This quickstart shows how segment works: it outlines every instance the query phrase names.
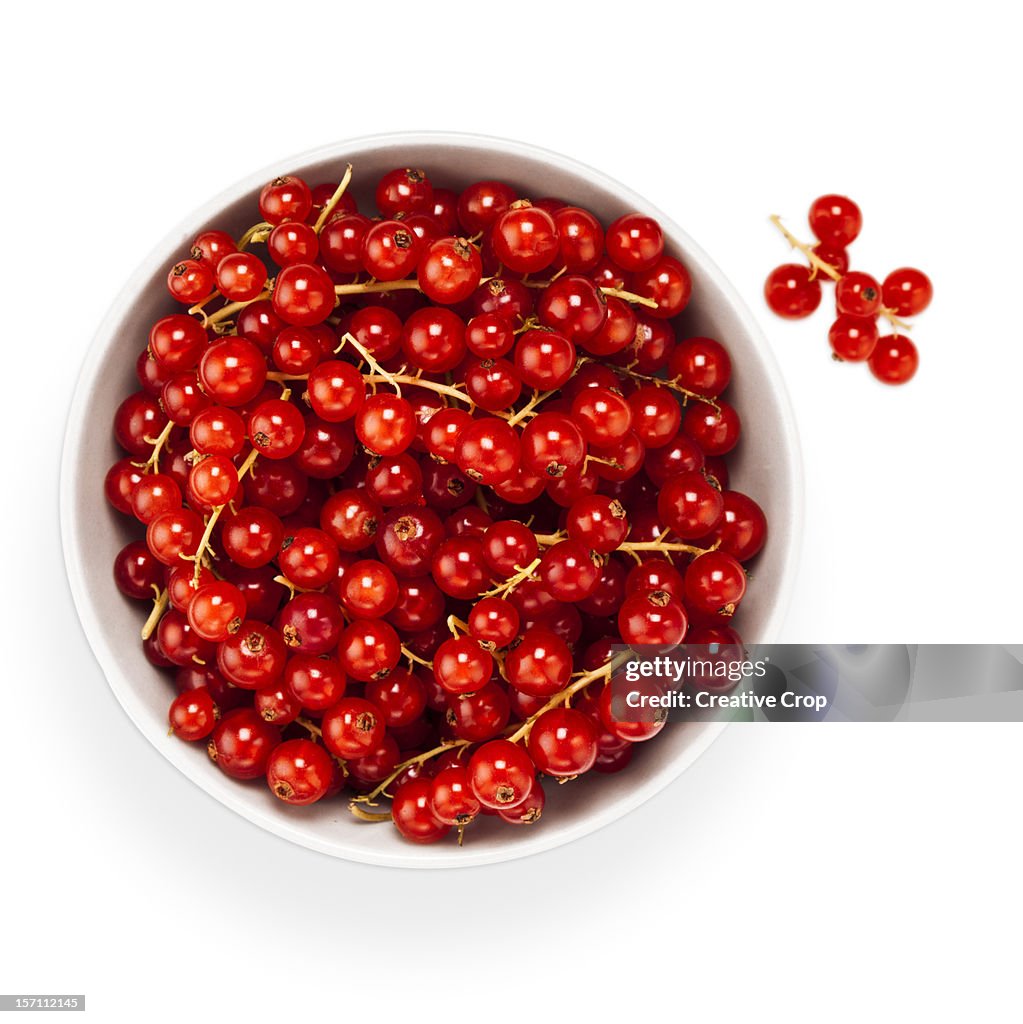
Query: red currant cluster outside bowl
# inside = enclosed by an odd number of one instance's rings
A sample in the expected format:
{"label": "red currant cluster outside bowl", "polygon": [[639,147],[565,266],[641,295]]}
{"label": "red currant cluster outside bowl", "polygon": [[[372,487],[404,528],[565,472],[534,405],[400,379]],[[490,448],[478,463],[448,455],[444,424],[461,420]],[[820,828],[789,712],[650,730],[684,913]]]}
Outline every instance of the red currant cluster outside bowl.
{"label": "red currant cluster outside bowl", "polygon": [[[357,169],[349,191],[362,210],[379,206],[378,182],[393,168],[427,168],[434,183],[456,192],[481,179],[507,182],[519,197],[555,196],[591,212],[605,227],[624,215],[638,212],[657,221],[664,233],[665,254],[684,263],[692,283],[692,299],[672,324],[678,338],[719,338],[731,357],[732,373],[727,399],[742,420],[741,442],[728,458],[729,488],[756,496],[770,527],[770,540],[755,562],[756,580],[742,602],[742,635],[748,643],[775,639],[794,573],[803,506],[798,447],[784,386],[755,323],[719,270],[676,225],[640,197],[596,171],[561,156],[518,143],[480,137],[426,133],[375,137],[344,143],[284,161],[279,167],[255,174],[197,212],[150,255],[119,295],[88,354],[70,414],[62,469],[61,521],[68,576],[86,634],[118,700],[150,741],[189,778],[226,805],[266,829],[305,846],[342,858],[399,866],[442,867],[495,862],[557,846],[620,817],[675,779],[719,733],[720,723],[694,722],[664,728],[653,743],[638,744],[627,771],[582,776],[567,786],[548,785],[542,828],[509,828],[495,816],[473,821],[471,843],[420,846],[404,841],[395,828],[368,825],[349,813],[347,796],[295,807],[276,798],[291,793],[293,759],[281,757],[282,778],[242,783],[210,765],[206,742],[184,743],[167,733],[168,700],[174,689],[147,658],[139,641],[139,604],[122,599],[110,582],[110,567],[138,531],[102,499],[104,477],[124,452],[94,424],[111,422],[126,396],[137,390],[136,362],[156,321],[187,308],[174,302],[167,290],[201,288],[194,267],[180,265],[195,237],[214,227],[237,239],[258,217],[258,202],[289,201],[263,191],[282,169],[312,184],[337,179],[348,162]],[[262,286],[245,258],[223,265],[217,284],[239,294]],[[293,582],[304,572],[315,572],[317,537],[288,539],[303,550],[277,556],[283,571],[291,560]],[[288,403],[265,407],[267,435],[287,434]],[[290,684],[330,688],[313,658]],[[219,470],[225,470],[212,455],[202,462],[204,493],[217,494]],[[164,626],[166,643],[176,643],[170,632],[187,628],[188,616],[179,615]],[[346,726],[340,714],[317,718],[343,738]],[[219,593],[211,587],[204,621],[216,621]],[[304,244],[298,230],[268,243],[294,247]],[[182,709],[183,723],[203,718],[203,708]],[[505,385],[488,379],[480,395],[492,396]],[[301,340],[280,358],[301,361]],[[261,426],[251,421],[246,426],[256,446]],[[159,504],[158,486],[138,499]],[[252,657],[246,652],[220,651],[225,656]],[[287,703],[287,694],[260,698]],[[380,266],[395,260],[383,252]],[[455,251],[437,258],[464,258]],[[358,714],[357,700],[345,713]],[[274,622],[286,634],[288,623]]]}

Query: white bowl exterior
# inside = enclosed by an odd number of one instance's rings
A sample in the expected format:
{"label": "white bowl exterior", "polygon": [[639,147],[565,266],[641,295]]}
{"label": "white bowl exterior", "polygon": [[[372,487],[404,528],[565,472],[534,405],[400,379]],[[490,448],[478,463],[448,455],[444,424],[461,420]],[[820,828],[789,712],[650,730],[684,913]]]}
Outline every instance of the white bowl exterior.
{"label": "white bowl exterior", "polygon": [[568,786],[548,786],[548,807],[539,826],[524,829],[484,820],[475,825],[464,848],[444,843],[419,848],[400,839],[395,829],[355,821],[341,799],[301,809],[282,804],[260,782],[240,784],[212,768],[202,744],[187,744],[167,735],[167,708],[174,691],[143,656],[138,634],[144,606],[122,598],[112,583],[111,566],[118,550],[139,532],[103,501],[102,482],[109,465],[122,455],[108,431],[97,437],[96,424],[108,425],[120,400],[138,387],[133,368],[155,319],[177,309],[163,286],[166,272],[200,230],[215,226],[239,233],[253,221],[259,188],[278,173],[296,173],[313,182],[338,179],[346,161],[354,163],[357,198],[371,200],[364,187],[395,166],[422,166],[442,185],[458,189],[473,181],[495,177],[523,187],[523,194],[563,196],[593,211],[605,224],[625,212],[641,211],[658,219],[666,234],[668,251],[683,260],[693,278],[693,301],[683,316],[683,335],[704,335],[719,339],[729,348],[735,369],[729,395],[743,419],[743,439],[730,461],[732,485],[756,498],[765,509],[770,537],[756,564],[756,578],[742,606],[739,624],[744,638],[757,642],[774,640],[783,619],[795,573],[803,507],[801,463],[792,413],[778,368],[756,323],[722,273],[678,225],[635,193],[601,173],[558,154],[513,141],[448,133],[412,133],[369,137],[331,145],[258,172],[199,209],[152,251],[119,294],[88,351],[70,411],[64,447],[60,498],[63,546],[71,589],[85,632],[115,695],[134,722],[160,752],[206,792],[261,827],[306,847],[347,859],[390,866],[444,868],[497,862],[549,849],[593,831],[627,813],[677,778],[724,728],[719,723],[670,724],[652,744],[640,744],[629,769],[619,774],[580,779]]}

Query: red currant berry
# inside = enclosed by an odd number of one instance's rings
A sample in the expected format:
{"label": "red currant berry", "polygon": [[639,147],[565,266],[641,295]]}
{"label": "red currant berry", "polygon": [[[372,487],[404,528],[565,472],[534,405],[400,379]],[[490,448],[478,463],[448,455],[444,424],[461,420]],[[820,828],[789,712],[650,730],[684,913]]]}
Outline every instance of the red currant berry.
{"label": "red currant berry", "polygon": [[129,542],[114,559],[113,574],[118,589],[126,596],[135,600],[151,600],[161,588],[165,575],[165,569],[154,557],[143,542]]}
{"label": "red currant berry", "polygon": [[579,427],[569,418],[561,414],[548,412],[537,415],[524,428],[521,439],[521,457],[523,467],[531,472],[551,478],[562,477],[568,470],[581,469],[586,455],[586,445]]}
{"label": "red currant berry", "polygon": [[153,555],[165,565],[174,566],[180,564],[180,558],[195,555],[204,530],[203,520],[194,512],[183,508],[163,512],[158,515],[148,524],[146,534],[146,543]]}
{"label": "red currant berry", "polygon": [[628,535],[629,525],[625,509],[621,502],[603,495],[582,496],[570,506],[564,522],[569,538],[590,550],[605,554],[615,551]]}
{"label": "red currant berry", "polygon": [[267,366],[264,355],[252,342],[236,337],[222,340],[208,347],[202,356],[199,366],[199,379],[203,389],[214,402],[231,407],[243,406],[260,394],[266,381]]}
{"label": "red currant berry", "polygon": [[393,572],[377,560],[360,560],[349,567],[342,581],[340,594],[342,606],[352,618],[380,618],[392,610],[398,599],[398,584]]}
{"label": "red currant berry", "polygon": [[745,594],[746,586],[746,574],[737,560],[725,552],[715,550],[699,556],[688,567],[685,574],[685,603],[692,611],[718,615],[731,615]]}
{"label": "red currant berry", "polygon": [[809,213],[810,228],[820,241],[840,249],[847,247],[858,235],[862,226],[862,216],[859,207],[851,200],[844,196],[829,194],[815,199],[811,205]]}
{"label": "red currant berry", "polygon": [[343,759],[360,757],[369,754],[379,746],[385,735],[385,725],[376,706],[364,699],[355,697],[344,697],[326,712],[322,720],[322,737],[325,744],[332,753]]}
{"label": "red currant berry", "polygon": [[517,199],[517,194],[509,185],[495,181],[481,181],[468,186],[459,196],[457,204],[457,214],[459,222],[467,234],[474,235],[489,228],[495,221]]}
{"label": "red currant berry", "polygon": [[706,455],[717,456],[726,454],[734,448],[739,441],[741,430],[741,424],[736,410],[728,403],[720,401],[716,410],[712,407],[701,403],[694,403],[687,411],[682,421],[682,430],[695,441]]}
{"label": "red currant berry", "polygon": [[552,709],[541,714],[534,723],[530,731],[527,746],[530,757],[538,770],[553,777],[572,778],[589,770],[594,765],[598,752],[598,730],[592,718],[577,710],[565,707]]}
{"label": "red currant berry", "polygon": [[597,447],[607,447],[621,440],[630,430],[632,423],[632,410],[628,401],[618,392],[605,387],[586,387],[578,394],[572,405],[572,419],[576,422],[586,441]]}
{"label": "red currant berry", "polygon": [[280,677],[287,659],[285,643],[279,632],[264,623],[249,619],[241,627],[218,647],[217,654],[217,664],[220,671],[230,682],[245,689],[256,689],[273,683]]}
{"label": "red currant berry", "polygon": [[449,638],[441,644],[434,655],[433,664],[435,679],[446,692],[457,695],[472,693],[480,689],[490,678],[493,668],[493,660],[490,654],[482,648],[476,640],[468,636]]}
{"label": "red currant berry", "polygon": [[574,540],[564,540],[549,547],[541,558],[538,574],[545,589],[558,601],[575,602],[588,597],[595,589],[599,582],[603,565],[603,558],[591,551],[584,545]]}
{"label": "red currant berry", "polygon": [[380,179],[375,192],[376,206],[385,218],[392,218],[399,213],[407,214],[433,211],[434,190],[425,172],[419,169],[399,168],[389,172]]}
{"label": "red currant berry", "polygon": [[357,213],[353,213],[330,220],[321,232],[319,238],[320,258],[328,269],[339,274],[356,274],[363,270],[362,256],[366,235],[372,223],[368,218]]}
{"label": "red currant berry", "polygon": [[336,576],[338,568],[338,548],[331,537],[323,530],[305,527],[284,538],[278,558],[278,563],[282,573],[295,585],[308,589],[317,589],[325,586]]}
{"label": "red currant berry", "polygon": [[381,281],[396,281],[414,272],[422,251],[422,244],[413,230],[400,221],[386,220],[372,224],[366,232],[362,242],[362,264],[367,273]]}
{"label": "red currant berry", "polygon": [[676,397],[669,389],[653,385],[646,385],[639,388],[629,396],[628,402],[632,413],[632,427],[646,449],[655,449],[667,445],[674,437],[682,423],[682,412]]}
{"label": "red currant berry", "polygon": [[619,609],[618,618],[619,631],[623,641],[634,646],[648,646],[658,651],[671,650],[683,641],[688,624],[686,613],[681,603],[666,591],[656,590],[636,591],[626,598]]}
{"label": "red currant berry", "polygon": [[191,253],[192,258],[207,263],[214,271],[223,257],[237,251],[237,247],[232,237],[225,232],[217,230],[211,230],[200,233],[194,240]]}
{"label": "red currant berry", "polygon": [[574,343],[553,329],[531,329],[521,335],[515,348],[514,359],[515,369],[524,385],[539,391],[552,391],[560,389],[572,375],[575,368],[576,352]]}
{"label": "red currant berry", "polygon": [[385,678],[396,668],[401,655],[401,643],[393,627],[381,620],[363,619],[352,622],[344,631],[338,644],[338,652],[341,663],[348,676],[362,682]]}
{"label": "red currant berry", "polygon": [[194,594],[189,604],[187,613],[189,624],[198,636],[212,642],[222,642],[240,629],[247,611],[245,599],[238,588],[225,580],[218,580],[200,587]]}
{"label": "red currant berry", "polygon": [[178,372],[193,369],[197,364],[200,356],[207,344],[207,334],[198,321],[184,314],[175,314],[160,319],[152,327],[149,334],[148,351],[164,370]]}
{"label": "red currant berry", "polygon": [[515,607],[506,600],[496,597],[487,597],[477,602],[469,613],[467,623],[470,636],[488,649],[499,649],[507,646],[519,633],[520,617]]}
{"label": "red currant berry", "polygon": [[300,448],[305,432],[305,422],[301,412],[289,402],[279,399],[273,399],[259,404],[249,417],[248,430],[253,447],[262,455],[272,459],[284,459],[294,454]]}
{"label": "red currant berry", "polygon": [[459,303],[468,299],[478,287],[482,273],[482,265],[479,250],[463,238],[445,237],[432,242],[427,248],[418,265],[417,278],[421,290],[432,302],[448,305]]}
{"label": "red currant berry", "polygon": [[880,284],[870,275],[862,272],[850,271],[836,283],[835,296],[838,313],[859,317],[873,317],[881,310],[882,293]]}
{"label": "red currant berry", "polygon": [[323,323],[334,309],[336,302],[333,282],[323,269],[313,264],[305,263],[296,263],[283,268],[275,279],[272,301],[274,311],[285,323],[297,326],[311,327]]}
{"label": "red currant berry", "polygon": [[293,739],[280,744],[272,751],[267,765],[266,776],[270,790],[280,799],[292,805],[309,805],[327,795],[334,775],[335,765],[327,750],[308,739]]}
{"label": "red currant berry", "polygon": [[542,325],[558,331],[576,344],[585,345],[596,336],[604,325],[607,317],[607,306],[603,295],[592,281],[585,277],[569,275],[557,279],[543,291],[536,311]]}
{"label": "red currant berry", "polygon": [[549,697],[567,687],[572,671],[572,654],[566,642],[548,629],[541,627],[534,627],[527,630],[518,644],[508,652],[505,658],[505,673],[510,685],[528,695],[539,697]]}
{"label": "red currant berry", "polygon": [[558,261],[570,273],[585,273],[593,269],[600,260],[604,247],[604,232],[599,220],[587,211],[575,206],[563,206],[553,214],[559,242]]}
{"label": "red currant berry", "polygon": [[652,218],[636,213],[621,216],[609,226],[606,237],[607,254],[616,265],[629,272],[649,270],[659,261],[664,249],[664,237],[660,225]]}
{"label": "red currant berry", "polygon": [[215,728],[207,748],[209,756],[225,774],[233,778],[243,780],[258,778],[264,775],[272,753],[280,742],[280,734],[278,729],[262,719],[253,708],[241,708],[228,713]]}
{"label": "red currant berry", "polygon": [[299,702],[302,708],[315,712],[324,711],[336,704],[345,694],[347,680],[339,662],[333,658],[298,652],[289,658],[284,668],[283,683]]}
{"label": "red currant berry", "polygon": [[894,385],[903,384],[909,381],[916,373],[919,361],[918,353],[915,345],[908,337],[901,335],[888,335],[880,338],[869,360],[869,365],[872,373],[881,382]]}
{"label": "red currant berry", "polygon": [[431,307],[415,311],[405,323],[402,340],[403,351],[416,367],[432,373],[443,373],[453,369],[465,356],[465,324],[454,312],[443,308]]}
{"label": "red currant berry", "polygon": [[[633,709],[628,704],[627,688],[618,682],[619,676],[602,689],[598,702],[599,720],[604,729],[617,739],[628,741],[629,745],[651,739],[660,731],[667,722],[668,714],[665,708],[653,708]],[[657,685],[647,681],[643,690],[650,696],[662,696]]]}
{"label": "red currant berry", "polygon": [[460,763],[449,765],[438,772],[431,782],[430,805],[435,817],[445,825],[456,826],[463,826],[474,820],[480,812],[481,804],[472,793],[466,766]]}
{"label": "red currant berry", "polygon": [[416,431],[416,420],[414,410],[408,401],[393,394],[381,393],[368,397],[359,409],[355,418],[355,433],[366,449],[377,455],[394,456],[407,449],[414,439]]}
{"label": "red currant berry", "polygon": [[392,820],[401,835],[409,841],[421,844],[433,843],[443,838],[450,830],[451,826],[439,820],[435,815],[432,808],[433,781],[428,778],[417,778],[404,782],[396,788],[391,805]]}
{"label": "red currant berry", "polygon": [[466,394],[481,408],[487,411],[495,412],[509,408],[520,398],[522,387],[521,376],[514,365],[504,359],[487,359],[471,361],[466,367],[464,379]]}
{"label": "red currant berry", "polygon": [[730,382],[732,369],[729,355],[722,345],[710,338],[694,337],[681,341],[669,357],[669,377],[690,392],[714,399],[723,392]]}
{"label": "red currant berry", "polygon": [[828,339],[836,358],[842,361],[859,362],[868,359],[877,343],[879,337],[876,320],[870,317],[856,317],[843,314],[839,316],[829,329]]}
{"label": "red currant berry", "polygon": [[198,741],[206,738],[214,729],[220,716],[219,710],[207,687],[199,687],[180,693],[172,702],[169,712],[169,722],[172,730],[178,738],[190,742]]}
{"label": "red currant berry", "polygon": [[530,565],[537,557],[538,547],[535,535],[530,528],[515,520],[507,520],[497,522],[488,527],[482,538],[484,561],[491,571],[501,577],[510,577],[513,573]]}
{"label": "red currant berry", "polygon": [[515,202],[494,221],[490,236],[495,254],[502,265],[516,273],[526,274],[535,273],[549,266],[557,256],[559,247],[558,234],[553,216],[523,200]]}
{"label": "red currant berry", "polygon": [[898,316],[903,317],[916,315],[924,311],[930,303],[933,295],[933,289],[930,280],[923,272],[913,268],[900,268],[890,273],[885,279],[882,286],[882,295],[884,306]]}
{"label": "red currant berry", "polygon": [[473,600],[486,588],[489,581],[484,563],[482,542],[475,537],[464,535],[445,539],[437,548],[431,562],[431,574],[438,587],[449,596],[459,600]]}
{"label": "red currant berry", "polygon": [[240,415],[232,409],[221,406],[214,406],[203,410],[192,420],[189,430],[189,438],[192,446],[198,453],[206,455],[221,455],[232,459],[241,452],[244,445],[246,433],[245,424]]}
{"label": "red currant berry", "polygon": [[777,315],[784,318],[795,319],[805,318],[814,312],[820,304],[822,295],[820,280],[816,277],[811,278],[811,270],[805,266],[797,264],[785,264],[773,270],[765,281],[764,294],[768,307]]}
{"label": "red currant berry", "polygon": [[208,265],[189,258],[174,265],[169,272],[167,278],[167,287],[172,297],[183,304],[190,305],[200,302],[211,294],[215,287],[214,273]]}
{"label": "red currant berry", "polygon": [[669,319],[681,313],[687,307],[692,291],[692,284],[690,276],[685,266],[675,258],[663,255],[650,268],[637,272],[631,283],[631,290],[643,297],[657,302],[656,308],[646,310],[647,315],[659,319]]}
{"label": "red currant berry", "polygon": [[506,354],[514,346],[515,338],[512,326],[503,314],[496,313],[480,313],[468,322],[465,333],[465,341],[468,348],[472,353],[482,359],[497,358]]}
{"label": "red currant berry", "polygon": [[723,517],[717,533],[720,541],[719,549],[741,562],[749,561],[762,549],[766,540],[767,528],[766,518],[760,506],[751,498],[741,492],[733,491],[726,491],[722,494],[723,506]]}
{"label": "red currant berry", "polygon": [[426,707],[426,687],[419,677],[401,668],[397,668],[385,679],[372,681],[366,684],[365,697],[378,708],[388,729],[407,726],[420,719]]}
{"label": "red currant berry", "polygon": [[226,256],[217,267],[216,276],[217,286],[228,301],[246,302],[255,299],[261,292],[266,282],[268,275],[266,267],[259,258],[248,252],[238,252]]}
{"label": "red currant berry", "polygon": [[503,420],[489,418],[474,421],[459,433],[455,447],[455,460],[460,469],[473,481],[487,485],[493,485],[512,476],[519,467],[521,452],[520,435]]}
{"label": "red currant berry", "polygon": [[527,798],[535,781],[535,768],[527,753],[519,746],[506,740],[496,739],[486,743],[475,752],[469,762],[468,775],[472,792],[483,806],[499,810],[512,808]]}
{"label": "red currant berry", "polygon": [[676,534],[684,540],[688,540],[706,536],[720,523],[723,515],[724,503],[720,492],[699,472],[686,472],[670,478],[663,486],[658,496],[657,507],[660,519]]}
{"label": "red currant berry", "polygon": [[280,176],[264,186],[259,197],[259,209],[264,219],[273,226],[287,221],[305,221],[312,207],[312,193],[306,182],[296,176]]}

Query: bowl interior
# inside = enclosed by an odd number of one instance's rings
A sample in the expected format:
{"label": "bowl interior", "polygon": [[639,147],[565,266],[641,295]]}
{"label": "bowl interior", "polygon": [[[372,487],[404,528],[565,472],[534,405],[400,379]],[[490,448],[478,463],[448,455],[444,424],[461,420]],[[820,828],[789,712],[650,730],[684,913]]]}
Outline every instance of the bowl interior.
{"label": "bowl interior", "polygon": [[214,226],[238,234],[254,221],[259,187],[277,173],[293,172],[314,183],[338,180],[347,160],[355,166],[355,195],[365,207],[372,205],[371,183],[395,166],[424,166],[436,184],[458,189],[479,179],[499,178],[520,187],[524,196],[560,196],[592,210],[605,223],[634,209],[657,217],[665,229],[669,252],[683,260],[693,277],[693,300],[677,324],[679,336],[704,335],[722,340],[732,354],[734,374],[729,396],[744,421],[743,440],[730,458],[732,486],[751,494],[765,509],[771,532],[737,623],[745,639],[769,641],[779,626],[791,580],[801,505],[798,453],[783,385],[763,339],[738,297],[706,255],[671,220],[644,200],[602,174],[560,156],[516,143],[474,137],[425,134],[371,138],[332,146],[260,172],[202,208],[150,254],[115,303],[89,351],[69,418],[62,479],[62,530],[71,586],[88,638],[118,699],[145,735],[190,778],[216,798],[263,827],[309,847],[341,857],[391,865],[445,867],[497,861],[549,848],[598,828],[642,802],[682,772],[722,728],[716,723],[669,724],[654,743],[642,745],[627,772],[579,780],[568,786],[548,786],[548,808],[537,828],[509,828],[485,819],[475,825],[463,849],[447,843],[415,848],[399,839],[394,829],[354,821],[342,799],[307,808],[290,808],[274,798],[262,782],[243,784],[226,778],[208,762],[202,745],[188,745],[166,735],[166,714],[173,686],[145,660],[138,642],[144,607],[121,597],[112,583],[111,566],[118,549],[142,532],[103,501],[102,482],[108,466],[121,455],[108,430],[99,437],[86,424],[109,424],[120,400],[137,387],[133,366],[154,319],[178,309],[166,293],[164,275],[201,229]]}

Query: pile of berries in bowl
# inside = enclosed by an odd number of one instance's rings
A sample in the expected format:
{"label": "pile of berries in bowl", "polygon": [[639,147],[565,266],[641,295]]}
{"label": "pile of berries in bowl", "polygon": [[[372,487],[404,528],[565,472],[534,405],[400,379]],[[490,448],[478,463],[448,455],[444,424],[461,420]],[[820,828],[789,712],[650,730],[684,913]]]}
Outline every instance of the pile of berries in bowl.
{"label": "pile of berries in bowl", "polygon": [[562,807],[583,783],[594,795],[606,777],[629,775],[637,748],[658,746],[664,719],[637,722],[615,706],[608,683],[632,647],[666,649],[684,643],[739,648],[750,567],[767,543],[767,499],[732,486],[730,456],[747,440],[729,385],[745,371],[729,354],[729,339],[689,331],[684,315],[699,299],[699,275],[668,248],[662,224],[648,213],[630,209],[611,218],[569,191],[547,199],[514,174],[465,182],[459,164],[404,161],[365,176],[355,153],[350,162],[278,176],[193,234],[162,268],[166,283],[132,355],[136,381],[121,393],[111,418],[119,454],[106,471],[103,490],[127,537],[112,559],[115,587],[140,605],[141,652],[160,678],[171,732],[209,758],[204,769],[276,803],[285,831],[299,828],[295,814],[315,813],[317,824],[377,833],[366,822],[392,821],[399,842],[466,841],[508,825],[538,828],[553,789]]}

